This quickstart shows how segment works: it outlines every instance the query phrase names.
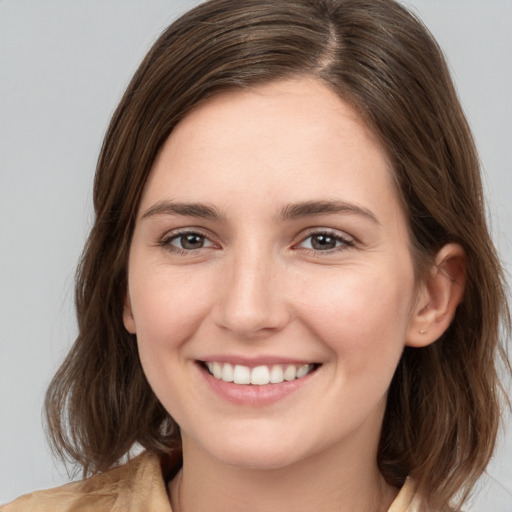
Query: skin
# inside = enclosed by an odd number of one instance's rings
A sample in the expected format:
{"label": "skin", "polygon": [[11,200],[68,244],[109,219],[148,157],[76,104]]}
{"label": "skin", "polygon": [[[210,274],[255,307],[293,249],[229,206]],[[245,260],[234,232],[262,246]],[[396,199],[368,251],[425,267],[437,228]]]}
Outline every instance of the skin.
{"label": "skin", "polygon": [[[157,157],[144,190],[129,256],[129,275],[124,317],[126,329],[137,335],[142,364],[153,390],[182,429],[184,468],[171,484],[172,510],[203,511],[386,511],[398,492],[384,482],[377,468],[376,455],[388,387],[405,345],[421,346],[433,342],[449,324],[462,292],[446,274],[463,275],[463,255],[457,245],[443,247],[428,285],[416,282],[409,244],[407,221],[397,196],[386,152],[349,105],[316,80],[298,79],[278,82],[248,90],[225,92],[199,106],[174,129]],[[292,358],[321,365],[294,392],[270,404],[232,403],[211,390],[200,362],[224,357],[245,361]],[[337,204],[339,211],[294,212],[289,206],[308,202]],[[184,244],[183,232],[196,233],[192,247]],[[201,204],[204,210],[171,206]],[[325,250],[318,237],[330,236]],[[204,205],[218,214],[205,217]]]}

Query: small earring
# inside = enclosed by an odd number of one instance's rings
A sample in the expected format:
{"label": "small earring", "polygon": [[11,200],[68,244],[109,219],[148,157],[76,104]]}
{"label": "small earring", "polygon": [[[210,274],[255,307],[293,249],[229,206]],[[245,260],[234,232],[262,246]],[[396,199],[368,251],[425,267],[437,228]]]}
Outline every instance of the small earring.
{"label": "small earring", "polygon": [[422,335],[427,333],[427,330],[419,330],[419,333],[422,334]]}

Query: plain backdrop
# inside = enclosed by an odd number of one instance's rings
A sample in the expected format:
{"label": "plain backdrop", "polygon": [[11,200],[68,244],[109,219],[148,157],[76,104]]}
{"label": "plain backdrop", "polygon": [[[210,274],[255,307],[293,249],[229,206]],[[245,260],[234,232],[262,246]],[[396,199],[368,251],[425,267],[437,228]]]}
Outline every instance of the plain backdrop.
{"label": "plain backdrop", "polygon": [[[76,335],[73,307],[73,274],[85,237],[92,223],[91,190],[95,163],[107,123],[135,68],[160,32],[178,15],[198,2],[187,0],[0,0],[0,504],[28,491],[63,484],[68,478],[65,469],[53,460],[45,442],[41,418],[42,400],[46,386]],[[512,268],[512,96],[512,0],[406,0],[406,4],[420,15],[446,52],[462,102],[474,132],[484,168],[484,177],[495,239],[509,274]],[[512,512],[512,435],[509,427],[476,497],[468,511]]]}

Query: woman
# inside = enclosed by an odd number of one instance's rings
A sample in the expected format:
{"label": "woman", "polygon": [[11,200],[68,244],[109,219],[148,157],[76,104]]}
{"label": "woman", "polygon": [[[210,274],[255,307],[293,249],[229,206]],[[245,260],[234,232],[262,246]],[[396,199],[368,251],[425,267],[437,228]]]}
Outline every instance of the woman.
{"label": "woman", "polygon": [[[448,510],[461,505],[492,454],[499,417],[496,373],[500,320],[506,325],[507,311],[500,269],[485,223],[477,154],[440,51],[424,27],[404,9],[392,1],[250,1],[218,0],[198,6],[168,28],[143,61],[114,115],[98,164],[94,194],[96,220],[79,268],[76,297],[80,334],[74,347],[52,383],[47,396],[48,425],[57,451],[76,460],[92,479],[20,499],[5,510],[165,510],[182,511],[223,510]],[[136,442],[148,451],[125,465],[111,471]]]}

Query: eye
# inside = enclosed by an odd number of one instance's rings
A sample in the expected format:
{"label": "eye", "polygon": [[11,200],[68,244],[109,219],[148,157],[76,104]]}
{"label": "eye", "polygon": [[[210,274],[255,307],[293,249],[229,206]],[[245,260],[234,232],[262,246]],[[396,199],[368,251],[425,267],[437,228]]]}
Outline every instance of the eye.
{"label": "eye", "polygon": [[213,246],[213,243],[203,234],[195,232],[181,232],[165,237],[160,244],[168,248],[173,251],[180,252],[188,252]]}
{"label": "eye", "polygon": [[338,233],[334,233],[326,231],[312,233],[300,243],[299,243],[297,247],[317,251],[331,251],[354,246],[354,241]]}

